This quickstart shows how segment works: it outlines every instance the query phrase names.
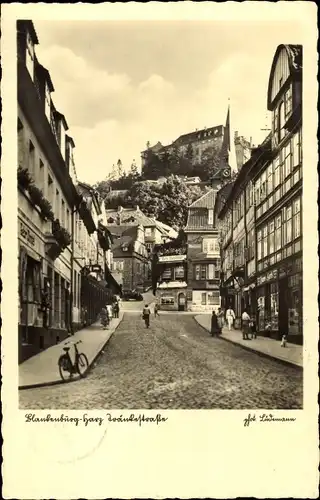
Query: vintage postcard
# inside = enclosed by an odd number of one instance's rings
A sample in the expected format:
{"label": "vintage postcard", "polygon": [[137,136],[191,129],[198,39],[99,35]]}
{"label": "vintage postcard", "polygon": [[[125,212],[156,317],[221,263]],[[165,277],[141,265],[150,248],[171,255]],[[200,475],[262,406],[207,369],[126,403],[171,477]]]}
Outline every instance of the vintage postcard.
{"label": "vintage postcard", "polygon": [[180,2],[169,3],[15,4],[3,6],[1,19],[2,109],[2,305],[3,497],[20,499],[121,498],[317,498],[318,492],[317,372],[319,327],[318,323],[317,140],[317,8],[310,2]]}

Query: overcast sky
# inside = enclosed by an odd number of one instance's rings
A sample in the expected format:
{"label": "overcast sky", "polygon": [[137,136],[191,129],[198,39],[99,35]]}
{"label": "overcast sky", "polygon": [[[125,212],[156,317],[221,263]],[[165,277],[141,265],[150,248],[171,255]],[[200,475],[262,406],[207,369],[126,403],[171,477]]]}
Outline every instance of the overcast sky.
{"label": "overcast sky", "polygon": [[57,109],[65,115],[69,126],[69,132],[76,144],[75,157],[78,176],[81,180],[93,183],[98,180],[103,180],[120,157],[125,168],[129,168],[133,158],[140,167],[140,153],[146,146],[147,140],[152,144],[159,140],[164,144],[170,143],[180,135],[200,128],[224,124],[226,116],[229,96],[231,107],[231,128],[248,138],[252,136],[254,144],[260,143],[266,133],[260,130],[266,126],[266,94],[270,69],[275,50],[280,43],[299,43],[302,37],[300,25],[289,23],[261,23],[197,21],[100,21],[64,21],[54,22],[36,20],[35,25],[40,44],[36,48],[37,57],[50,72],[55,89],[52,96]]}

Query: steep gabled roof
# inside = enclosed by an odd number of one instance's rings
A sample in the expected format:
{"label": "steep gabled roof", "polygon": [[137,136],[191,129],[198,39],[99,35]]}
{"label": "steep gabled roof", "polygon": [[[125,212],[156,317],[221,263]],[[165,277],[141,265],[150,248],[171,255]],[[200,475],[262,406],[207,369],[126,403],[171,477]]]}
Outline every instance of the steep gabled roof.
{"label": "steep gabled roof", "polygon": [[216,189],[212,189],[206,193],[199,198],[191,204],[188,208],[201,208],[214,209],[216,197]]}
{"label": "steep gabled roof", "polygon": [[126,224],[126,220],[133,218],[134,220],[131,224],[135,226],[140,225],[147,227],[151,227],[156,225],[155,221],[144,214],[140,209],[130,208],[123,208],[120,212],[115,209],[105,209],[107,222],[109,218],[113,218],[116,222],[120,213],[120,219],[121,223]]}

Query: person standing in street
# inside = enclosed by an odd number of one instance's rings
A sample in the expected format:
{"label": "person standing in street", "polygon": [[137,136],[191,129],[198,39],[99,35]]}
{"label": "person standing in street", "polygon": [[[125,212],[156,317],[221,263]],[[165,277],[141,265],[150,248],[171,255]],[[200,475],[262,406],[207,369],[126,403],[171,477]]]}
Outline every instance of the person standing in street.
{"label": "person standing in street", "polygon": [[147,303],[143,309],[142,314],[142,318],[143,318],[145,322],[146,328],[149,328],[150,324],[150,320],[151,312]]}
{"label": "person standing in street", "polygon": [[232,329],[235,318],[235,314],[232,308],[230,307],[229,307],[226,312],[226,318],[228,326],[229,332]]}
{"label": "person standing in street", "polygon": [[246,309],[245,309],[243,313],[242,314],[242,327],[243,339],[245,340],[249,340],[250,322],[250,317]]}
{"label": "person standing in street", "polygon": [[218,310],[217,318],[218,316],[218,323],[221,330],[222,331],[223,326],[224,328],[224,313],[220,307]]}
{"label": "person standing in street", "polygon": [[160,317],[159,312],[159,305],[157,302],[154,307],[154,316],[157,317],[157,316]]}
{"label": "person standing in street", "polygon": [[119,318],[119,302],[116,300],[113,305],[113,309],[114,315],[115,318]]}
{"label": "person standing in street", "polygon": [[221,333],[221,329],[218,322],[218,318],[214,310],[212,311],[211,322],[211,334],[213,337],[217,336]]}
{"label": "person standing in street", "polygon": [[104,330],[108,328],[109,322],[109,313],[107,307],[103,307],[100,313],[100,318],[102,326],[102,327]]}

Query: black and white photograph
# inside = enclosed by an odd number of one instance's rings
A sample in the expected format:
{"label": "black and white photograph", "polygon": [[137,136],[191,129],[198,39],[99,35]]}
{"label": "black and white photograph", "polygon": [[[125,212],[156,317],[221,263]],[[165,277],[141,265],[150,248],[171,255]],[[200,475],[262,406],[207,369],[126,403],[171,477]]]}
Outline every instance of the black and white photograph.
{"label": "black and white photograph", "polygon": [[[54,6],[43,6],[48,15],[36,15],[36,9],[15,17],[15,28],[16,100],[14,115],[16,164],[9,167],[15,171],[17,208],[11,226],[17,225],[17,237],[10,245],[12,273],[17,267],[17,279],[13,281],[12,308],[16,308],[9,330],[16,341],[18,406],[35,434],[39,416],[84,414],[88,420],[92,412],[140,414],[156,416],[155,432],[169,418],[166,410],[242,410],[238,425],[252,430],[263,413],[270,430],[278,415],[279,433],[293,415],[290,436],[299,410],[306,409],[306,363],[317,355],[309,352],[307,336],[318,337],[317,320],[308,310],[316,304],[316,291],[306,300],[309,285],[304,278],[309,257],[315,257],[311,234],[316,238],[316,215],[309,211],[307,225],[305,212],[307,205],[305,175],[317,175],[317,152],[306,148],[305,115],[305,66],[310,60],[305,20],[292,16],[219,16],[158,18],[98,15],[88,18],[69,7],[75,15],[54,16]],[[195,7],[195,2],[177,2],[181,13]],[[7,194],[3,183],[2,198]]]}
{"label": "black and white photograph", "polygon": [[[302,112],[303,46],[295,42],[299,35],[292,26],[270,38],[268,25],[237,24],[231,36],[227,23],[60,22],[48,21],[35,23],[30,19],[17,21],[18,113],[19,335],[19,383],[22,408],[53,408],[241,409],[254,408],[287,409],[302,408],[303,386],[302,205],[303,139]],[[245,30],[258,39],[255,47],[243,35]]]}

